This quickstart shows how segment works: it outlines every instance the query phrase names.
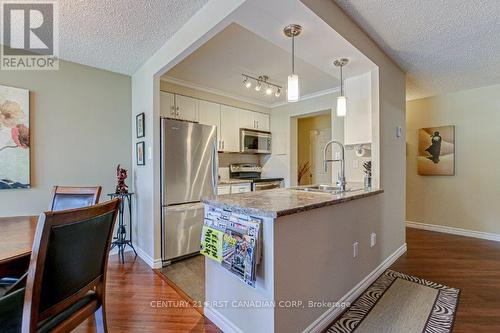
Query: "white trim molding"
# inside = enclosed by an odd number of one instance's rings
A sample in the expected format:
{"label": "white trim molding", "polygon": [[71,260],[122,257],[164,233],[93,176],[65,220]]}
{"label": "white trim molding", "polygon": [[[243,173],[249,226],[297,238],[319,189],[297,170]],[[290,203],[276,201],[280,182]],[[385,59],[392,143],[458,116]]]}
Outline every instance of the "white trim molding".
{"label": "white trim molding", "polygon": [[500,242],[500,234],[489,233],[485,232],[471,230],[439,225],[429,224],[418,222],[406,221],[406,226],[410,228],[420,229],[425,230],[456,235],[481,239],[493,241]]}
{"label": "white trim molding", "polygon": [[[347,302],[352,303],[386,270],[401,256],[407,251],[407,244],[405,243],[388,257],[377,267],[338,301],[339,303],[343,303]],[[345,309],[338,307],[334,307],[329,309],[305,329],[302,331],[305,333],[315,332],[319,333],[324,331]]]}
{"label": "white trim molding", "polygon": [[138,255],[142,260],[146,262],[146,264],[152,268],[153,269],[158,269],[162,267],[162,260],[160,259],[154,259],[148,255],[148,254],[135,244],[134,245]]}
{"label": "white trim molding", "polygon": [[[382,263],[371,272],[360,282],[339,300],[339,303],[346,302],[352,303],[363,292],[386,270],[402,255],[407,251],[407,244],[405,243],[382,262]],[[242,333],[243,331],[239,327],[219,313],[216,309],[208,307],[204,307],[204,315],[225,333]],[[345,309],[338,307],[334,307],[329,309],[311,324],[303,331],[308,333],[315,332],[319,333],[325,330]]]}
{"label": "white trim molding", "polygon": [[214,323],[217,327],[225,333],[244,333],[241,329],[222,315],[216,309],[209,307],[204,307],[204,316]]}
{"label": "white trim molding", "polygon": [[181,86],[213,94],[247,103],[253,104],[262,107],[271,108],[271,104],[262,102],[258,100],[244,97],[234,94],[228,93],[219,89],[211,88],[172,77],[163,75],[160,80],[165,82],[169,82]]}

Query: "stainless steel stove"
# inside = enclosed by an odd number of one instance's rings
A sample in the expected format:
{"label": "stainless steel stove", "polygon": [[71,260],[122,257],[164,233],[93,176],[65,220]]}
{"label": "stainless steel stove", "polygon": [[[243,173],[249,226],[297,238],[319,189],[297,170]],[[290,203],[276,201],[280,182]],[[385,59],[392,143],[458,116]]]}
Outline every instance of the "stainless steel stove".
{"label": "stainless steel stove", "polygon": [[261,175],[262,171],[262,167],[256,164],[248,163],[241,163],[239,164],[231,164],[229,169],[230,173],[230,178],[237,179],[246,179],[252,181],[252,191],[256,191],[265,190],[283,187],[283,178],[262,178]]}

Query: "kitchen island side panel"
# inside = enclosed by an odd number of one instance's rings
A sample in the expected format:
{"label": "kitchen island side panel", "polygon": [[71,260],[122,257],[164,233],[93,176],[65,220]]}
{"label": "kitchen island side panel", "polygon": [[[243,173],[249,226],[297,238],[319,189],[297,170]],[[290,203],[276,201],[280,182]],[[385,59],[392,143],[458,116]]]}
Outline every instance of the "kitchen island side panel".
{"label": "kitchen island side panel", "polygon": [[[275,332],[301,332],[332,307],[331,303],[337,302],[387,258],[382,257],[381,245],[385,240],[380,236],[375,247],[370,247],[370,234],[373,232],[382,237],[380,203],[381,195],[369,197],[332,206],[328,206],[279,218],[274,223],[275,242],[274,247],[274,260],[275,300],[289,306],[276,308],[275,317]],[[353,259],[353,246],[355,242],[359,243],[357,257]],[[287,303],[281,301],[292,301]],[[301,302],[299,307],[297,302]]]}
{"label": "kitchen island side panel", "polygon": [[274,277],[273,268],[274,264],[273,243],[273,226],[274,220],[270,218],[262,218],[262,259],[257,268],[257,275],[255,288],[246,284],[218,263],[207,258],[205,265],[205,316],[217,324],[222,319],[232,328],[227,331],[244,332],[274,332],[274,309],[272,305],[274,301]]}

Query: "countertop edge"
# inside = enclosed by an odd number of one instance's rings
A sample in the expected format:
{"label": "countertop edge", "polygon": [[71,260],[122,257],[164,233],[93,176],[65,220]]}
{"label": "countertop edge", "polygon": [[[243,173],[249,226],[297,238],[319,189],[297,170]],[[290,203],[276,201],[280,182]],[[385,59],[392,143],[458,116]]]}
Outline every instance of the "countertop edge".
{"label": "countertop edge", "polygon": [[313,204],[308,204],[289,209],[276,211],[272,210],[267,210],[256,208],[247,207],[231,204],[227,204],[216,199],[202,198],[202,203],[226,210],[230,210],[238,213],[255,216],[274,218],[274,219],[289,215],[295,214],[307,211],[324,207],[336,205],[347,202],[369,197],[383,193],[384,189],[374,189],[376,190],[365,191],[345,197],[336,197],[326,201]]}

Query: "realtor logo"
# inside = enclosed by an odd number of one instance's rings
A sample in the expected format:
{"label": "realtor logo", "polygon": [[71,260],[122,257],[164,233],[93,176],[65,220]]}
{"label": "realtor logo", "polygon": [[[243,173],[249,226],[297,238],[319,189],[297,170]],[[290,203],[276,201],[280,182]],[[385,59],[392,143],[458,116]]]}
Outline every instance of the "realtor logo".
{"label": "realtor logo", "polygon": [[9,1],[5,1],[1,3],[1,13],[2,23],[1,28],[2,36],[0,66],[1,70],[58,70],[58,11],[57,3],[48,1],[39,2]]}

